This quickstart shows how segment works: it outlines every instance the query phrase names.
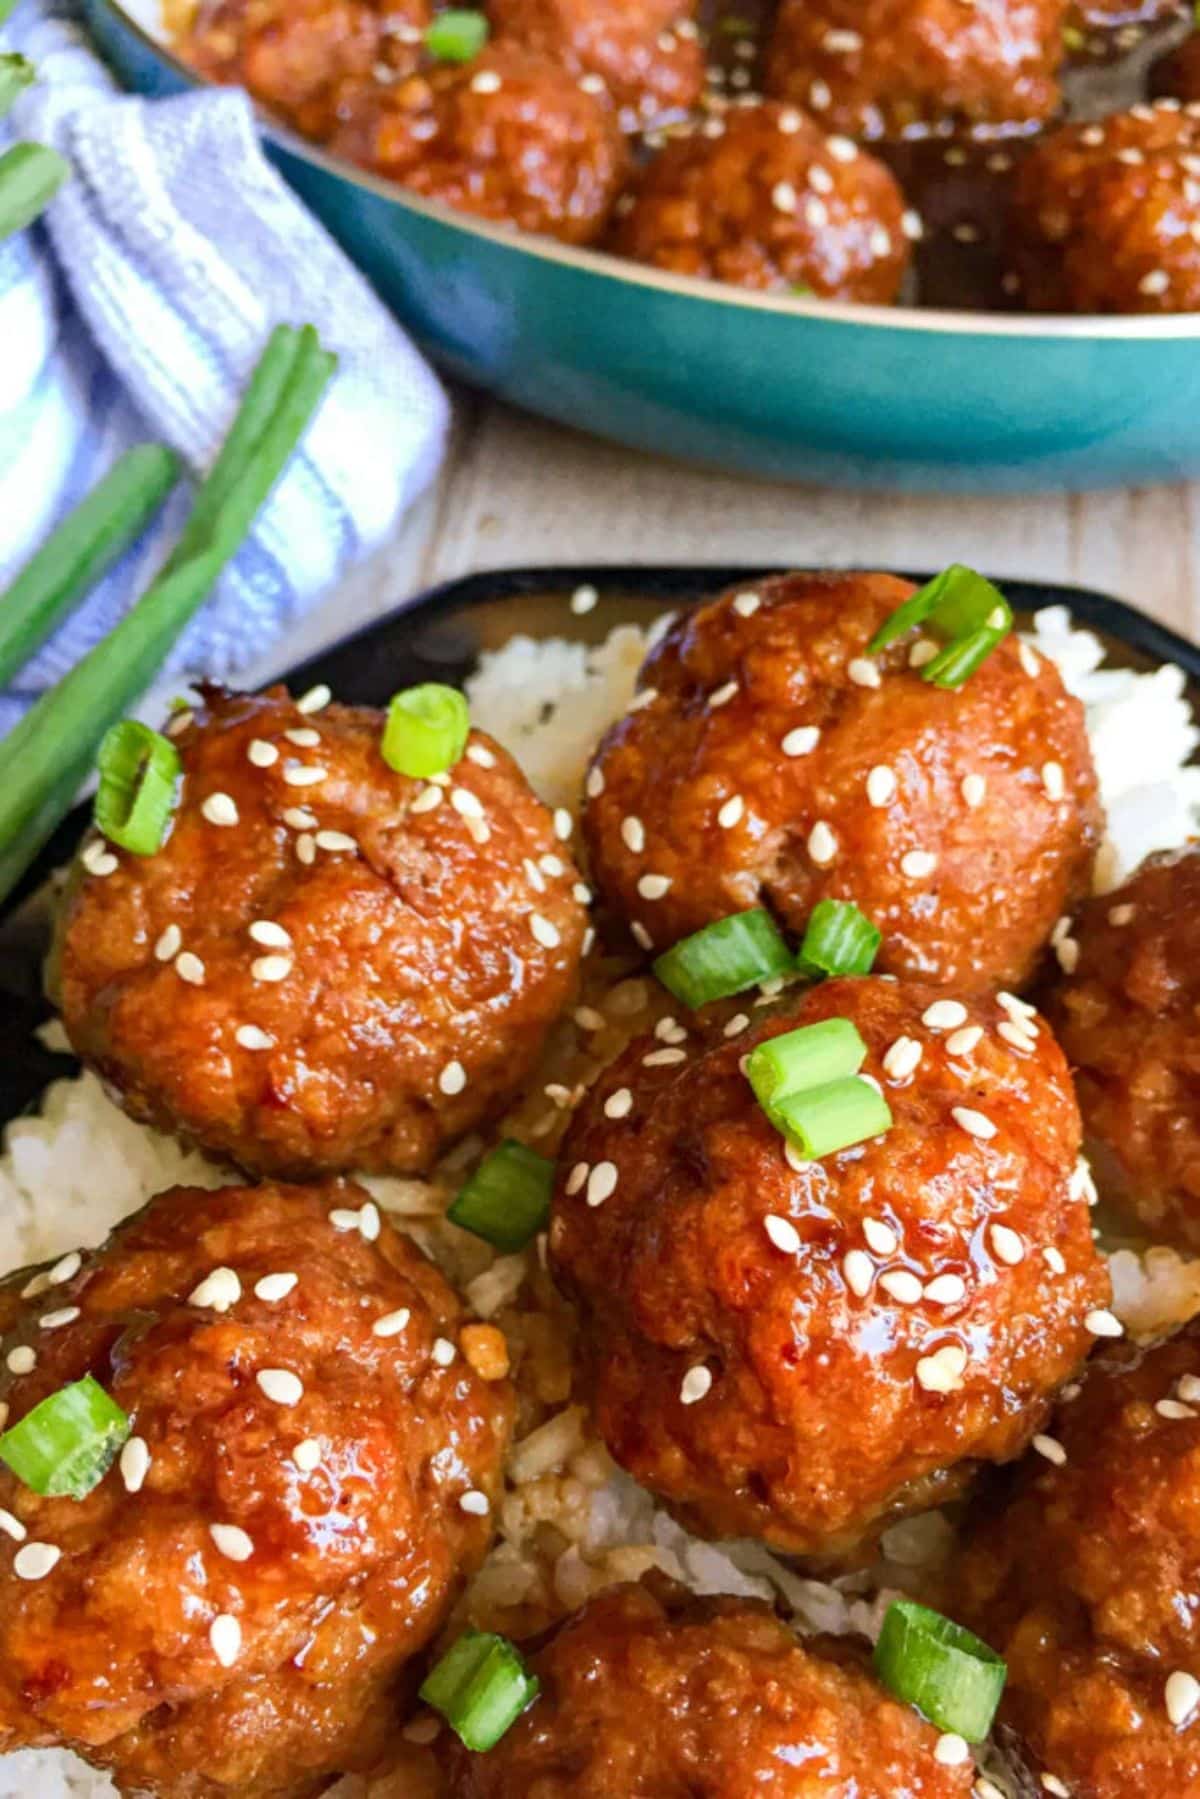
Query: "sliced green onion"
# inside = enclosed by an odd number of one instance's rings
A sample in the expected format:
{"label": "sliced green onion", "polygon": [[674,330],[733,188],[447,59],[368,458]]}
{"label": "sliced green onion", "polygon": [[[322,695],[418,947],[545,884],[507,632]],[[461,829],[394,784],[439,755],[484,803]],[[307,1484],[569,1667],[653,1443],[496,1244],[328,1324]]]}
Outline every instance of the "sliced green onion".
{"label": "sliced green onion", "polygon": [[69,165],[55,150],[40,144],[19,141],[0,156],[0,241],[24,229],[39,217],[70,173]]}
{"label": "sliced green onion", "polygon": [[555,1164],[511,1138],[490,1153],[460,1190],[447,1214],[450,1220],[508,1254],[522,1248],[548,1221]]}
{"label": "sliced green onion", "polygon": [[866,1046],[853,1021],[836,1016],[761,1041],[751,1052],[747,1064],[747,1075],[760,1103],[769,1114],[786,1097],[857,1074],[866,1056]]}
{"label": "sliced green onion", "polygon": [[885,1098],[870,1082],[854,1076],[789,1094],[766,1107],[773,1123],[794,1142],[806,1158],[816,1160],[884,1133],[892,1126],[893,1118]]}
{"label": "sliced green onion", "polygon": [[43,1400],[0,1437],[0,1458],[25,1485],[41,1496],[83,1499],[101,1481],[130,1433],[130,1421],[122,1409],[89,1374]]}
{"label": "sliced green onion", "polygon": [[446,10],[435,17],[426,29],[424,37],[425,48],[436,60],[454,63],[468,63],[481,52],[488,40],[490,27],[486,14],[476,10],[454,8]]}
{"label": "sliced green onion", "polygon": [[1009,628],[1012,621],[1011,612],[1000,590],[975,571],[961,564],[953,564],[935,576],[890,614],[868,645],[868,654],[876,654],[917,625],[926,624],[933,635],[945,641],[956,638],[992,622],[992,615],[1000,608]]}
{"label": "sliced green onion", "polygon": [[169,739],[136,720],[122,720],[106,733],[98,754],[99,784],[94,803],[94,818],[97,828],[112,842],[137,855],[150,856],[161,847],[174,806],[181,765],[179,754]]}
{"label": "sliced green onion", "polygon": [[536,1698],[540,1686],[513,1645],[503,1636],[468,1629],[431,1670],[420,1688],[420,1697],[444,1717],[466,1746],[474,1752],[489,1751]]}
{"label": "sliced green onion", "polygon": [[130,449],[33,555],[0,598],[0,689],[7,683],[59,623],[138,537],[179,476],[179,460],[168,448],[147,444]]}
{"label": "sliced green onion", "polygon": [[409,777],[424,778],[447,771],[462,758],[470,728],[468,706],[462,692],[440,683],[429,683],[404,690],[391,698],[382,743],[382,756],[391,768]]}
{"label": "sliced green onion", "polygon": [[818,902],[810,916],[800,952],[800,961],[805,970],[814,969],[829,976],[866,974],[871,969],[881,941],[881,931],[851,902],[826,899]]}
{"label": "sliced green onion", "polygon": [[11,15],[17,0],[0,0],[0,27],[4,24]]}
{"label": "sliced green onion", "polygon": [[969,1742],[983,1741],[991,1727],[1007,1676],[1006,1664],[978,1637],[937,1612],[910,1601],[896,1601],[888,1608],[874,1654],[874,1665],[882,1681],[897,1697],[917,1707],[938,1729],[960,1735]]}
{"label": "sliced green onion", "polygon": [[653,972],[672,995],[693,1010],[792,970],[792,957],[785,942],[767,911],[757,908],[723,918],[680,941],[654,961]]}
{"label": "sliced green onion", "polygon": [[36,79],[36,71],[33,64],[18,53],[0,54],[0,118],[5,116],[22,91],[31,85]]}
{"label": "sliced green onion", "polygon": [[922,679],[940,688],[953,691],[959,689],[987,658],[1007,633],[1008,627],[999,628],[984,627],[970,632],[945,645],[933,659],[921,669]]}

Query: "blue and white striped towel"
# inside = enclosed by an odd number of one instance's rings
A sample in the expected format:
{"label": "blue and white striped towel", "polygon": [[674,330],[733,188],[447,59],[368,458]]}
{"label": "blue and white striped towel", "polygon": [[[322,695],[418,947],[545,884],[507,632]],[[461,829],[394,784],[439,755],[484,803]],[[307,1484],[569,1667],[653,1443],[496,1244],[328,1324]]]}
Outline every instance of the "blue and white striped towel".
{"label": "blue and white striped towel", "polygon": [[[40,226],[0,245],[0,586],[128,445],[150,439],[171,444],[194,471],[208,466],[233,415],[240,392],[274,322],[313,323],[340,359],[339,371],[304,444],[235,562],[177,647],[168,670],[228,677],[253,660],[353,564],[387,536],[437,468],[446,429],[446,400],[434,377],[358,273],[262,158],[249,105],[241,94],[212,92],[155,102],[120,97],[81,31],[53,0],[21,0],[0,41],[34,60],[40,77],[0,128],[0,149],[16,135],[54,144],[74,170]],[[18,691],[0,695],[0,737],[41,690],[55,681],[117,620],[141,589],[187,509],[188,493],[175,492],[159,523],[22,671]]]}

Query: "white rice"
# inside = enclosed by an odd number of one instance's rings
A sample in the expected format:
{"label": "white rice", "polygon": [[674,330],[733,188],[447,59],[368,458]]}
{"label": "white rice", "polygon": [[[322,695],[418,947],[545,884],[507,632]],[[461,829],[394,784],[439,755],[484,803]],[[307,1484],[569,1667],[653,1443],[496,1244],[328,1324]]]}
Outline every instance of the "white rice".
{"label": "white rice", "polygon": [[[954,1534],[939,1513],[907,1521],[886,1534],[882,1561],[869,1584],[860,1574],[829,1584],[800,1577],[755,1543],[713,1545],[691,1537],[610,1461],[579,1406],[567,1405],[513,1447],[499,1541],[467,1596],[472,1617],[524,1601],[535,1582],[533,1537],[549,1521],[567,1543],[551,1573],[555,1601],[569,1610],[602,1586],[658,1567],[700,1592],[783,1598],[803,1629],[874,1633],[895,1590],[913,1587],[949,1550]],[[0,1268],[11,1268],[101,1242],[114,1223],[172,1183],[214,1186],[229,1178],[161,1136],[128,1121],[88,1073],[49,1088],[38,1115],[10,1125],[0,1161]],[[1200,811],[1200,770],[1184,767],[1200,738],[1186,700],[1183,671],[1167,667],[1148,674],[1102,668],[1103,647],[1091,633],[1073,629],[1064,608],[1039,613],[1028,640],[1057,663],[1069,688],[1083,700],[1109,826],[1097,883],[1110,888],[1152,850],[1178,847],[1196,832]],[[518,637],[484,659],[468,686],[473,719],[515,753],[538,792],[552,805],[576,805],[588,757],[601,734],[628,706],[649,636],[624,625],[598,647]],[[512,1302],[530,1270],[532,1252],[499,1258],[439,1221],[451,1183],[373,1180],[367,1183],[391,1215],[447,1267],[478,1314],[491,1317]],[[1116,1311],[1137,1334],[1160,1332],[1200,1309],[1200,1262],[1159,1247],[1141,1256],[1125,1248],[1111,1256]],[[110,1781],[64,1752],[42,1751],[0,1756],[0,1799],[105,1799],[116,1792]],[[348,1780],[337,1789],[343,1799],[362,1792],[362,1782]],[[460,1168],[478,1144],[451,1158]]]}

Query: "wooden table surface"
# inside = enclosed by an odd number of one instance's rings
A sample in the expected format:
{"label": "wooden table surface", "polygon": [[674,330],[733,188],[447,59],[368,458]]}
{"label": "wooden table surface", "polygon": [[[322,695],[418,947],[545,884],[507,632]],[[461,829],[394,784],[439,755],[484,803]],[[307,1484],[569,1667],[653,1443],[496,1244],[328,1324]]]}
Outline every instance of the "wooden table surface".
{"label": "wooden table surface", "polygon": [[957,559],[993,574],[1063,580],[1101,588],[1138,605],[1191,637],[1200,639],[1200,484],[1086,494],[991,498],[843,492],[748,480],[690,468],[610,446],[477,398],[459,396],[449,453],[436,486],[410,513],[399,533],[293,634],[274,664],[294,661],[437,581],[486,568],[561,562],[857,563],[879,567],[935,567]]}

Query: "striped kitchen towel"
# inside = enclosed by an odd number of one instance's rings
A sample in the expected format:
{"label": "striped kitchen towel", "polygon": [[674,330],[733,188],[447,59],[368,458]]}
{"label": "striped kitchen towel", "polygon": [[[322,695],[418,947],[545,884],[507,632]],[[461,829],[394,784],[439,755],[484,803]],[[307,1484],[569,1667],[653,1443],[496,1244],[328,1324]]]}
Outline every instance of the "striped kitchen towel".
{"label": "striped kitchen towel", "polygon": [[[339,370],[308,436],[239,556],[177,647],[167,672],[228,677],[257,657],[352,565],[388,536],[437,467],[446,427],[447,403],[433,375],[359,274],[263,159],[245,96],[210,92],[153,102],[122,97],[60,0],[21,0],[0,41],[32,59],[40,76],[0,128],[0,149],[15,136],[52,143],[72,164],[72,176],[38,227],[0,245],[0,588],[54,525],[132,442],[167,442],[197,471],[208,466],[232,417],[241,391],[274,323],[312,323],[339,358]],[[189,495],[180,487],[153,528],[20,674],[17,689],[0,696],[0,734],[112,626],[144,586],[186,512]]]}

